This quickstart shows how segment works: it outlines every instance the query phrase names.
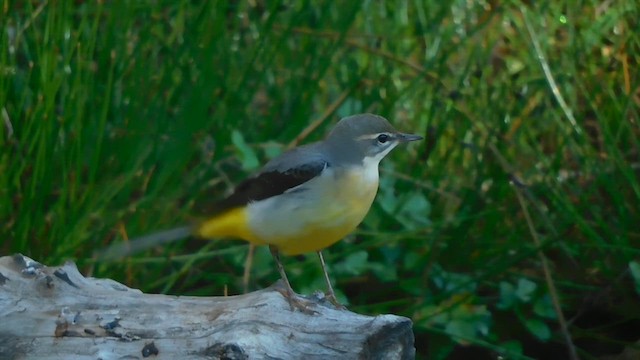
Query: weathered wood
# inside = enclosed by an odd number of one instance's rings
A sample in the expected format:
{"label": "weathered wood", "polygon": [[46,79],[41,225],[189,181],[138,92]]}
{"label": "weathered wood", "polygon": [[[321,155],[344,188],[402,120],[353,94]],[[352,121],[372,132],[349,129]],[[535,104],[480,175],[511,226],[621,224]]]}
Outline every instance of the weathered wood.
{"label": "weathered wood", "polygon": [[315,314],[311,315],[292,310],[275,286],[245,295],[225,297],[199,297],[146,294],[108,279],[84,278],[71,261],[59,267],[48,267],[21,255],[0,257],[0,359],[235,359],[413,359],[414,355],[412,325],[409,319],[392,315],[365,316],[334,308],[324,300],[309,297]]}

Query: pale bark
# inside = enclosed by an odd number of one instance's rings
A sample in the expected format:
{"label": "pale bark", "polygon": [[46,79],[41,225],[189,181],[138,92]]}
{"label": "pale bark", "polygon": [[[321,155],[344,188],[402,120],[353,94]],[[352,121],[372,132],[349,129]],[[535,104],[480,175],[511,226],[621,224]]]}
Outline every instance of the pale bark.
{"label": "pale bark", "polygon": [[414,355],[412,325],[410,319],[392,315],[366,316],[335,308],[319,298],[309,298],[314,315],[293,311],[276,286],[244,295],[225,297],[201,297],[146,294],[108,279],[84,278],[71,261],[59,267],[46,267],[22,255],[0,257],[0,359],[255,359],[413,359]]}

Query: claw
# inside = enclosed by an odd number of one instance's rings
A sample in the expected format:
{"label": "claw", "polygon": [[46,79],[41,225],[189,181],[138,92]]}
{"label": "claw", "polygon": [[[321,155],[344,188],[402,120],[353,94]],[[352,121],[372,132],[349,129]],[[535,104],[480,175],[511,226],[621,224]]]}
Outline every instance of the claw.
{"label": "claw", "polygon": [[276,291],[280,292],[284,298],[288,301],[292,311],[298,310],[302,313],[309,315],[315,315],[319,313],[310,308],[316,305],[311,301],[305,300],[301,298],[296,294],[292,292],[291,293],[285,288],[280,287],[276,287]]}
{"label": "claw", "polygon": [[347,307],[341,304],[336,298],[334,293],[327,293],[329,294],[325,294],[325,298],[338,310],[347,310]]}

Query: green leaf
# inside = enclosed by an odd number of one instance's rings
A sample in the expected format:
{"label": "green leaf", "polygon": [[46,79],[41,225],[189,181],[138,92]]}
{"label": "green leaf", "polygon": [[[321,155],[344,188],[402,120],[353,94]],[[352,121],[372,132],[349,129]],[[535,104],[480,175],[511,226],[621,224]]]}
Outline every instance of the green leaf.
{"label": "green leaf", "polygon": [[471,302],[463,304],[459,304],[448,311],[449,319],[446,326],[451,326],[455,329],[462,329],[467,332],[466,326],[461,328],[461,323],[465,323],[473,329],[473,333],[467,333],[465,336],[469,337],[486,336],[490,333],[490,329],[492,320],[491,314],[485,305],[473,305]]}
{"label": "green leaf", "polygon": [[549,340],[551,336],[551,332],[547,324],[541,320],[537,319],[525,319],[524,324],[529,331],[531,333],[540,340],[545,341]]}
{"label": "green leaf", "polygon": [[398,276],[397,270],[395,267],[386,265],[386,266],[382,263],[369,263],[367,267],[374,273],[374,275],[382,281],[385,282],[398,281]]}
{"label": "green leaf", "polygon": [[405,254],[403,261],[404,269],[409,270],[415,269],[419,267],[420,266],[420,262],[423,261],[423,256],[414,252],[409,252]]}
{"label": "green leaf", "polygon": [[402,204],[397,216],[398,221],[407,229],[414,229],[426,227],[431,224],[429,216],[431,209],[431,204],[423,194],[419,192],[412,192],[407,194],[403,198],[404,202]]}
{"label": "green leaf", "polygon": [[439,306],[433,305],[424,305],[415,312],[414,317],[416,325],[423,326],[443,325],[447,323],[450,318],[448,313],[442,310]]}
{"label": "green leaf", "polygon": [[444,271],[440,266],[434,266],[433,271],[432,280],[436,286],[441,290],[448,293],[467,293],[474,292],[478,284],[470,275]]}
{"label": "green leaf", "polygon": [[533,310],[535,314],[541,317],[549,319],[556,319],[556,315],[555,309],[551,300],[551,298],[547,293],[545,295],[535,300],[533,307]]}
{"label": "green leaf", "polygon": [[352,275],[359,275],[366,271],[367,267],[368,253],[362,250],[361,251],[357,251],[349,255],[341,262],[335,265],[336,271],[342,273]]}
{"label": "green leaf", "polygon": [[[389,215],[394,215],[399,205],[399,200],[396,195],[395,186],[396,179],[390,176],[382,176],[379,181],[379,191],[377,196],[376,201],[380,206],[385,213]],[[393,164],[389,163],[385,163],[381,165],[385,168],[393,169]]]}
{"label": "green leaf", "polygon": [[474,324],[466,321],[460,320],[453,320],[448,323],[445,328],[445,331],[449,334],[455,337],[459,337],[463,339],[475,338],[476,330]]}
{"label": "green leaf", "polygon": [[510,356],[506,358],[511,358],[511,356],[521,356],[523,351],[522,345],[519,341],[513,340],[511,341],[507,341],[500,344],[501,351],[500,352],[501,354]]}
{"label": "green leaf", "polygon": [[272,159],[282,154],[283,150],[283,146],[281,144],[274,142],[269,142],[265,144],[264,145],[264,152],[267,159]]}
{"label": "green leaf", "polygon": [[498,308],[504,310],[512,308],[516,303],[518,298],[516,295],[516,290],[514,285],[507,282],[503,281],[499,283],[500,299],[497,305]]}
{"label": "green leaf", "polygon": [[525,278],[519,278],[516,291],[516,296],[524,303],[530,302],[535,291],[537,287],[537,284]]}
{"label": "green leaf", "polygon": [[239,152],[239,156],[242,166],[243,170],[249,171],[254,170],[258,168],[260,164],[255,152],[246,142],[242,134],[237,130],[233,130],[231,138],[233,144]]}

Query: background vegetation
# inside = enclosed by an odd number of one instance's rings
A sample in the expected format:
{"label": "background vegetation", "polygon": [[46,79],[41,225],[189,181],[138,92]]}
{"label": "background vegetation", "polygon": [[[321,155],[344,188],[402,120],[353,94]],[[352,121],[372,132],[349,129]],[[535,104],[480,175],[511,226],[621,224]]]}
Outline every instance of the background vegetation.
{"label": "background vegetation", "polygon": [[[0,2],[0,254],[20,252],[51,265],[73,258],[85,273],[115,279],[150,292],[209,295],[242,293],[242,276],[248,247],[244,243],[184,241],[113,262],[96,262],[92,252],[109,244],[188,222],[262,163],[290,145],[319,139],[340,116],[371,111],[388,117],[400,129],[427,135],[425,141],[396,151],[383,163],[381,188],[375,205],[356,235],[326,250],[333,280],[352,311],[369,314],[394,313],[413,318],[419,356],[431,359],[459,358],[566,359],[573,350],[583,359],[631,350],[640,330],[640,226],[639,25],[640,14],[638,1],[516,2],[484,1],[219,1],[197,2],[145,1],[5,1]],[[316,257],[285,259],[294,288],[305,294],[324,287]],[[250,290],[266,287],[279,277],[266,249],[257,249],[251,271]]]}

